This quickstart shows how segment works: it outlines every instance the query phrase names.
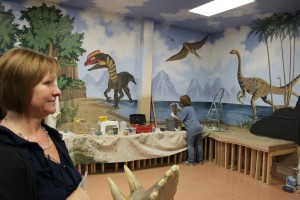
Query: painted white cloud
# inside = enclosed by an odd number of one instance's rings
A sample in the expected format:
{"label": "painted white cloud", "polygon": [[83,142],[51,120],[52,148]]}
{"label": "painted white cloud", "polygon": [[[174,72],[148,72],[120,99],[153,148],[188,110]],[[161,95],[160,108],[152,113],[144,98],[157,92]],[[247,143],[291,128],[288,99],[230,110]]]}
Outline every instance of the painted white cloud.
{"label": "painted white cloud", "polygon": [[47,6],[53,6],[53,5],[60,10],[65,14],[67,13],[66,9],[63,7],[59,6],[59,4],[66,1],[67,0],[50,0],[46,2],[34,0],[29,0],[25,1],[24,5],[27,7],[37,6],[38,7],[42,5],[42,3],[46,3]]}
{"label": "painted white cloud", "polygon": [[[93,10],[87,10],[80,12],[80,19],[85,22],[86,28],[78,31],[85,33],[85,37],[83,45],[87,52],[82,56],[79,62],[79,69],[80,77],[84,77],[88,73],[87,69],[83,65],[84,61],[85,61],[88,54],[96,50],[100,50],[112,56],[116,63],[117,67],[117,72],[123,71],[127,71],[136,77],[135,71],[136,55],[136,51],[137,46],[133,45],[138,43],[138,36],[139,24],[134,21],[131,21],[127,23],[124,22],[124,17],[120,15],[112,15],[107,13],[101,12],[101,16],[94,8]],[[91,74],[97,81],[103,72],[103,70],[94,70]]]}
{"label": "painted white cloud", "polygon": [[185,9],[181,9],[180,11],[174,14],[172,12],[171,14],[165,13],[160,14],[162,18],[168,22],[181,21],[183,21],[191,19],[191,20],[194,19],[198,19],[202,17],[203,16],[192,13]]}
{"label": "painted white cloud", "polygon": [[234,9],[233,9],[229,12],[224,12],[217,15],[215,16],[225,18],[238,17],[250,14],[252,15],[260,12],[258,9],[258,3],[254,2],[253,3]]}
{"label": "painted white cloud", "polygon": [[125,14],[129,13],[129,11],[128,7],[142,7],[148,0],[131,0],[121,1],[123,0],[115,1],[109,1],[109,4],[107,0],[93,0],[93,4],[94,3],[96,8],[102,9],[108,11],[121,14]]}
{"label": "painted white cloud", "polygon": [[206,23],[207,23],[208,26],[212,27],[216,27],[216,28],[220,26],[221,22],[217,20],[215,20],[211,18],[209,19],[208,19]]}

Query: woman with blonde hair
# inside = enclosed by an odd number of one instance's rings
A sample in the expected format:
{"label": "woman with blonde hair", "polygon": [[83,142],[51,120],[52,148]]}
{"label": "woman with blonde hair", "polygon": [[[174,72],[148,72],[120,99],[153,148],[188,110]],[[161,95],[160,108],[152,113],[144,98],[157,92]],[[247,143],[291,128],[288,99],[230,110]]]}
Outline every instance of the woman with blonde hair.
{"label": "woman with blonde hair", "polygon": [[[43,123],[43,119],[56,111],[55,99],[62,94],[55,82],[57,72],[60,68],[59,63],[52,57],[24,48],[14,48],[5,53],[0,59],[0,105],[8,111],[5,117],[1,122],[0,131],[0,140],[1,148],[11,149],[6,153],[16,158],[11,160],[6,157],[5,162],[11,162],[13,167],[14,163],[24,163],[18,168],[12,167],[3,169],[4,165],[0,165],[0,195],[1,199],[14,199],[12,196],[16,195],[15,199],[46,199],[52,200],[75,199],[89,199],[85,190],[77,188],[82,178],[69,156],[68,151],[62,138],[58,131],[50,127]],[[28,181],[23,180],[18,183],[13,183],[8,181],[16,180],[15,176],[23,172],[19,170],[24,170],[25,175],[20,177],[27,177]],[[25,183],[22,188],[21,183]],[[12,188],[16,185],[20,186]],[[32,189],[27,190],[28,187]]]}

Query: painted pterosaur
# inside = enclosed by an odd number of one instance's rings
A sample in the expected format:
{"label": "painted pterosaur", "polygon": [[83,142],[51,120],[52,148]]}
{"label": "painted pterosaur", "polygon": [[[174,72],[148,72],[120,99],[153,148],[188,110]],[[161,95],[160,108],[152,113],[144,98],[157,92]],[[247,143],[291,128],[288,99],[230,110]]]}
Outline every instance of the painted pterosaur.
{"label": "painted pterosaur", "polygon": [[184,58],[190,53],[194,54],[196,57],[200,59],[201,57],[199,55],[196,50],[200,49],[205,43],[206,42],[209,35],[205,35],[207,36],[201,40],[201,41],[193,43],[184,43],[182,49],[176,54],[167,59],[166,61],[171,61],[180,60]]}

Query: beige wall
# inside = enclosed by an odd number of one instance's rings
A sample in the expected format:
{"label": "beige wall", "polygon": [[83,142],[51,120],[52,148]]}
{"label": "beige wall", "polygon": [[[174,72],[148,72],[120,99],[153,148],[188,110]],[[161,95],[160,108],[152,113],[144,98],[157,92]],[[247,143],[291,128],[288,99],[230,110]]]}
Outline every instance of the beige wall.
{"label": "beige wall", "polygon": [[138,113],[141,113],[146,115],[146,119],[148,124],[150,121],[150,110],[151,100],[152,68],[152,64],[153,40],[154,24],[153,20],[144,20],[143,27],[142,43],[143,43],[142,64],[142,69],[141,82],[140,80],[141,85],[139,93],[140,94],[138,100]]}

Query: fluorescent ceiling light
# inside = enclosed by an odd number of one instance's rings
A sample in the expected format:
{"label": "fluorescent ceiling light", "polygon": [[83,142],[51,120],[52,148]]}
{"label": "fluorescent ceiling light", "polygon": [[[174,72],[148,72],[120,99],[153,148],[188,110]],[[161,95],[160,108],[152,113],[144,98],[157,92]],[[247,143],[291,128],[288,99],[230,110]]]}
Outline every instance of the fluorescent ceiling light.
{"label": "fluorescent ceiling light", "polygon": [[188,11],[193,13],[200,14],[206,16],[211,16],[229,10],[254,2],[256,0],[216,0],[212,1],[203,5],[190,10]]}

